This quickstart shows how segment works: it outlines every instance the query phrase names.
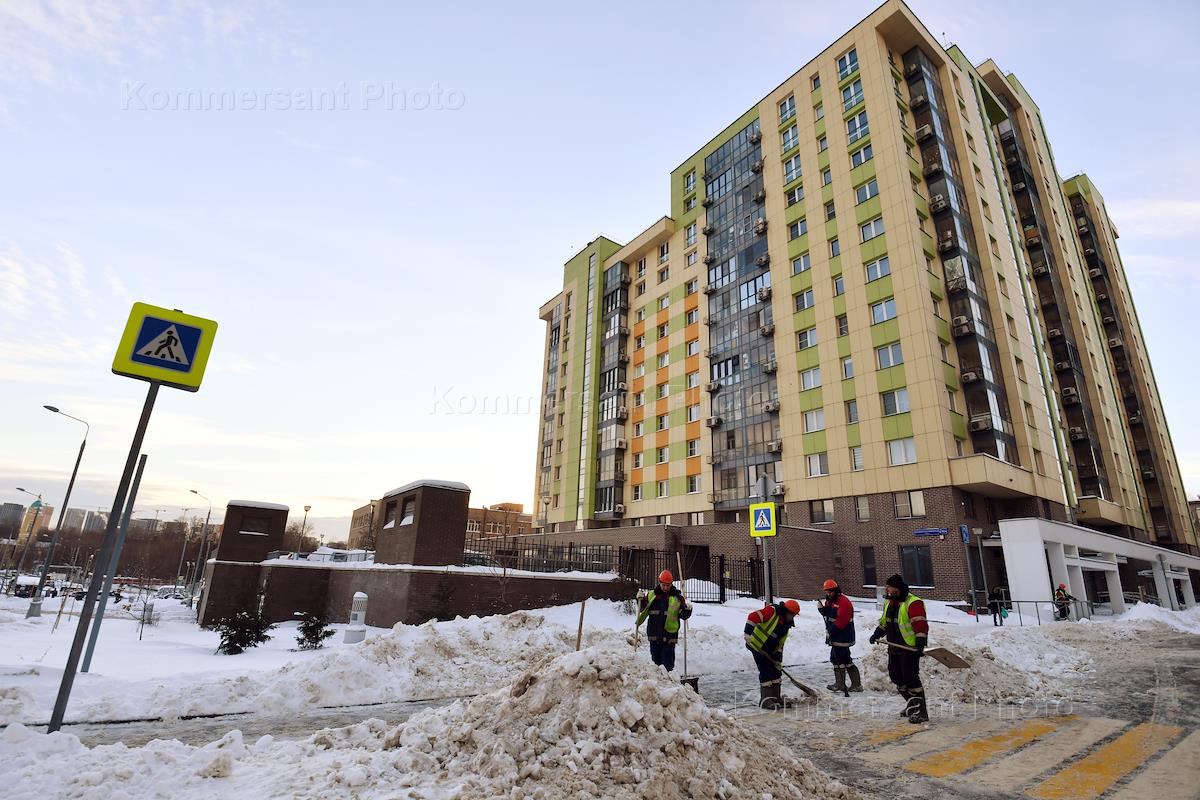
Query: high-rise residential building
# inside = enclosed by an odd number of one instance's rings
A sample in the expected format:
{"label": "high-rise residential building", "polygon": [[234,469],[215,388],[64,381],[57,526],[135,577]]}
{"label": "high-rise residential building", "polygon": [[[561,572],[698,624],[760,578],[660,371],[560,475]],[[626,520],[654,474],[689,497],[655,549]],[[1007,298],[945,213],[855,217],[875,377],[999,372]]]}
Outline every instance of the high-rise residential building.
{"label": "high-rise residential building", "polygon": [[20,524],[24,517],[25,507],[17,503],[4,503],[0,508],[0,539],[8,539],[15,540],[18,535]]}
{"label": "high-rise residential building", "polygon": [[36,536],[43,531],[53,527],[54,508],[46,504],[41,504],[39,509],[35,509],[33,504],[25,510],[18,536],[18,542],[23,544],[32,536]]}
{"label": "high-rise residential building", "polygon": [[539,310],[546,327],[534,525],[549,533],[667,523],[685,525],[743,520],[760,476],[770,476],[788,524],[831,530],[838,577],[866,586],[892,571],[903,571],[914,584],[937,584],[942,597],[973,586],[982,560],[967,556],[963,542],[981,543],[1008,517],[1053,519],[1197,554],[1195,533],[1150,364],[1103,201],[1085,175],[1061,181],[1038,108],[1017,79],[987,60],[975,67],[957,47],[944,48],[900,0],[889,0],[763,98],[671,172],[671,212],[624,245],[600,236],[565,264],[562,290]]}
{"label": "high-rise residential building", "polygon": [[68,508],[65,513],[63,519],[62,526],[64,530],[83,531],[88,513],[87,509],[72,508]]}

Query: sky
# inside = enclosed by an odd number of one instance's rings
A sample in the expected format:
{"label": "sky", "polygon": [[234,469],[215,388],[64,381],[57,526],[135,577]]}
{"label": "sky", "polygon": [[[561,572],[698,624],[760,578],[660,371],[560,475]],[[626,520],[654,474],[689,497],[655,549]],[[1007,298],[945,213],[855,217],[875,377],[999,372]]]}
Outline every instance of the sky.
{"label": "sky", "polygon": [[[196,393],[162,390],[144,445],[148,458],[138,515],[197,513],[196,488],[221,509],[229,498],[284,502],[332,539],[345,535],[351,510],[415,478],[447,478],[468,483],[474,505],[513,501],[532,506],[543,327],[537,309],[561,287],[561,265],[599,233],[624,242],[669,211],[669,171],[875,7],[875,3],[694,2],[684,14],[668,3],[319,3],[108,0],[2,0],[0,9],[0,501],[24,502],[21,485],[58,507],[84,428],[41,407],[49,403],[89,422],[92,430],[71,506],[109,509],[147,385],[109,372],[131,302],[142,301],[217,320],[220,326],[202,389]],[[1037,2],[980,3],[916,0],[911,5],[934,34],[1016,74],[1040,105],[1063,177],[1085,170],[1104,194],[1115,225],[1190,496],[1200,493],[1200,420],[1185,411],[1198,390],[1190,326],[1200,288],[1200,217],[1195,44],[1200,8],[1193,3]]]}

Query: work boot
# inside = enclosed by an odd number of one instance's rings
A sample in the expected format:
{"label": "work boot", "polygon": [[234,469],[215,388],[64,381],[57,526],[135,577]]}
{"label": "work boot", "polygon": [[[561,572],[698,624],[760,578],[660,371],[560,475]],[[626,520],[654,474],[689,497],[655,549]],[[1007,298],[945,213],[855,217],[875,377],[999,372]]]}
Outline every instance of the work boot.
{"label": "work boot", "polygon": [[929,721],[926,700],[923,694],[913,695],[909,702],[910,708],[908,716],[909,722],[913,724],[919,724]]}
{"label": "work boot", "polygon": [[861,681],[861,674],[856,664],[851,664],[846,667],[851,681],[849,688],[849,692],[863,692],[864,690]]}
{"label": "work boot", "polygon": [[906,701],[906,705],[900,713],[901,718],[908,718],[909,714],[909,704],[913,696],[906,688],[901,687],[897,689],[899,693]]}
{"label": "work boot", "polygon": [[827,685],[827,689],[832,691],[844,693],[848,691],[846,683],[846,668],[838,666],[834,667],[835,677],[835,682]]}
{"label": "work boot", "polygon": [[767,710],[777,710],[784,707],[784,703],[781,696],[781,686],[778,682],[768,685],[760,685],[760,707]]}

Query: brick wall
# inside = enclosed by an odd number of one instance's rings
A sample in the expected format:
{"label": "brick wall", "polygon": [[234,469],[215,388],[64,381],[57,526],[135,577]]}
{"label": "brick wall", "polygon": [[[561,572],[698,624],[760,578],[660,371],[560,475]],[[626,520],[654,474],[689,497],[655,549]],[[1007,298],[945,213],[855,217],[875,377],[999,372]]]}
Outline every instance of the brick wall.
{"label": "brick wall", "polygon": [[[395,503],[395,522],[391,528],[380,528],[377,538],[376,563],[390,564],[453,565],[461,562],[465,540],[469,492],[426,485],[418,485],[402,493],[385,497],[381,500],[379,517],[386,517],[390,504]],[[399,525],[407,501],[415,501],[413,523],[406,525]]]}
{"label": "brick wall", "polygon": [[208,563],[205,573],[205,587],[217,586],[221,589],[216,592],[210,592],[206,589],[201,600],[199,619],[202,626],[212,626],[239,610],[256,608],[261,569],[259,564],[235,563],[216,561]]}
{"label": "brick wall", "polygon": [[[235,561],[256,563],[266,558],[268,553],[282,548],[288,513],[282,509],[267,509],[229,504],[226,509],[223,528],[215,555],[223,561]],[[246,518],[253,518],[254,523],[246,526],[258,529],[265,527],[267,532],[242,532]]]}

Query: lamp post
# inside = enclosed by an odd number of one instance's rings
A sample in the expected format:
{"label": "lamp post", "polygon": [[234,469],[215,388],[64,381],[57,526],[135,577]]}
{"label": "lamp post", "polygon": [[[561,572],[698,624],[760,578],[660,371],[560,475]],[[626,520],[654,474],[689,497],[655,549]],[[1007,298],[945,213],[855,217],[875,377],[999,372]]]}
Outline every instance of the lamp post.
{"label": "lamp post", "polygon": [[[182,507],[185,524],[183,535],[183,544],[181,550],[180,558],[174,585],[179,588],[179,582],[183,576],[183,571],[184,559],[188,542],[189,525],[187,519],[187,513],[191,508]],[[156,528],[157,526],[157,512],[156,514]]]}
{"label": "lamp post", "polygon": [[[204,525],[202,537],[202,545],[196,571],[196,577],[198,578],[201,570],[207,559],[209,527],[209,521],[211,517],[212,504],[210,499],[205,496],[194,489],[189,489],[190,492],[205,500],[208,504],[208,510]],[[189,588],[188,596],[186,602],[190,608],[192,595],[194,592],[194,586],[195,580],[193,580],[193,586]]]}
{"label": "lamp post", "polygon": [[35,594],[26,613],[26,618],[37,617],[41,614],[42,595],[54,554],[59,540],[64,518],[67,512],[71,495],[90,432],[90,426],[86,421],[63,412],[57,407],[49,405],[42,406],[49,411],[79,422],[85,425],[85,434],[80,446],[76,461],[69,481],[60,511],[57,523],[52,536],[50,546],[43,565]]}
{"label": "lamp post", "polygon": [[29,529],[25,545],[17,562],[15,573],[8,587],[15,593],[16,582],[21,573],[32,542],[34,538],[38,519],[42,505],[42,493],[35,493],[20,487],[16,487],[17,491],[27,494],[36,498],[35,502],[31,504],[34,514]]}
{"label": "lamp post", "polygon": [[298,560],[299,549],[302,545],[302,543],[306,526],[307,515],[311,509],[311,505],[306,505],[303,507],[304,511],[304,515],[301,528],[299,532],[295,554],[295,556]]}

